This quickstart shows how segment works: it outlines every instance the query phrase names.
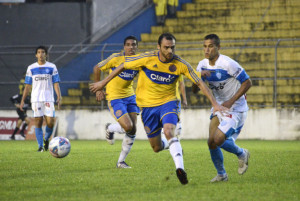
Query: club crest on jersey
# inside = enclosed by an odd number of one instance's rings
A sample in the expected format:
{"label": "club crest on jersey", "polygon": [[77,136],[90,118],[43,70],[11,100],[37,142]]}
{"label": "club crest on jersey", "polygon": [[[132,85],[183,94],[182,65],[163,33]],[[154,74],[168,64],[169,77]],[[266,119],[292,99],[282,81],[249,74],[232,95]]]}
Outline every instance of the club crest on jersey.
{"label": "club crest on jersey", "polygon": [[177,68],[174,64],[172,65],[170,65],[169,68],[170,72],[174,72],[178,69]]}
{"label": "club crest on jersey", "polygon": [[222,75],[219,71],[218,73],[217,71],[216,76],[218,79],[221,79]]}

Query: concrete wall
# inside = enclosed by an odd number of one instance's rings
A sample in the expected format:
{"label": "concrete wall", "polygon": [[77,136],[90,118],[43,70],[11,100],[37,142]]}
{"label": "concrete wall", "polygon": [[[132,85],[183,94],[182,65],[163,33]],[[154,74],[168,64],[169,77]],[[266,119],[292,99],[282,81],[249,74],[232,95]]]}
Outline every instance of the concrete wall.
{"label": "concrete wall", "polygon": [[[299,110],[283,110],[277,111],[274,109],[262,109],[258,110],[250,110],[244,127],[238,139],[250,139],[273,140],[300,140],[300,114]],[[115,122],[108,111],[72,110],[63,110],[55,112],[59,118],[58,131],[58,135],[67,137],[71,139],[85,139],[89,140],[100,139],[105,139],[105,133],[104,131],[106,122]],[[183,129],[182,133],[183,139],[207,139],[209,122],[210,110],[206,109],[199,109],[195,110],[188,109],[190,110],[183,110],[181,116]],[[139,115],[138,122],[137,139],[147,139],[143,127],[142,123]],[[16,117],[15,111],[2,111],[0,113],[0,117]],[[122,139],[123,136],[117,134],[115,139]],[[31,110],[27,115],[32,116]]]}

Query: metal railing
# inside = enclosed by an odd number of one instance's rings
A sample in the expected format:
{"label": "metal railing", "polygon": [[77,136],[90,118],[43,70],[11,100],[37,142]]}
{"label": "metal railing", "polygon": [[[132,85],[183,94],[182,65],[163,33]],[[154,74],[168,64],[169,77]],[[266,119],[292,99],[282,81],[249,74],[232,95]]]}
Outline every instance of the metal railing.
{"label": "metal railing", "polygon": [[[267,49],[275,56],[269,60],[274,62],[274,74],[272,77],[262,76],[259,77],[251,76],[251,80],[273,80],[273,104],[268,106],[274,107],[278,107],[278,80],[300,80],[300,76],[295,75],[287,77],[278,76],[278,71],[285,60],[281,61],[282,56],[279,50],[284,49],[284,52],[288,50],[288,51],[300,54],[300,38],[293,39],[283,39],[255,40],[247,41],[247,46],[244,40],[239,40],[221,41],[222,46],[221,53],[223,53],[234,58],[234,55],[229,55],[225,52],[235,51],[239,52],[239,59],[250,49],[256,50]],[[101,61],[111,54],[122,50],[124,44],[83,44],[75,46],[73,45],[53,45],[48,45],[49,49],[50,61],[55,60],[60,54],[64,54],[66,53],[75,55],[75,56],[87,54],[95,54]],[[5,58],[10,56],[21,57],[32,57],[35,46],[0,46],[0,65],[2,69],[7,62],[1,62],[1,60],[5,61]],[[192,59],[197,61],[201,60],[202,44],[200,43],[183,43],[177,42],[177,51],[185,52],[192,51],[199,51],[199,55]],[[5,81],[0,83],[1,94],[8,97],[2,97],[1,100],[8,100],[10,96],[12,96],[16,90],[15,89],[19,83],[16,81]],[[156,49],[156,43],[140,43],[141,48],[140,52]],[[87,78],[85,81],[69,80],[62,80],[61,85],[70,84],[90,83],[92,81]],[[12,108],[11,104],[7,101],[0,101],[1,103],[0,109]],[[88,105],[80,104],[76,107],[92,108],[99,107],[99,105]],[[239,61],[245,68],[247,72],[247,63],[244,61]],[[101,103],[101,109],[105,109],[106,104]],[[299,107],[300,103],[296,101],[295,107]],[[199,105],[194,105],[190,107],[204,107]],[[195,61],[187,61],[195,65],[196,65]],[[300,63],[299,65],[296,70],[300,71]],[[189,91],[188,92],[187,96],[192,96]],[[258,66],[259,64],[263,61],[257,61]],[[261,105],[261,107],[265,107],[267,105]],[[300,59],[300,58],[293,58],[296,60]],[[94,66],[90,65],[91,69]],[[72,50],[69,49],[73,46]],[[68,73],[72,73],[72,69],[71,71]],[[88,95],[92,97],[92,94]]]}

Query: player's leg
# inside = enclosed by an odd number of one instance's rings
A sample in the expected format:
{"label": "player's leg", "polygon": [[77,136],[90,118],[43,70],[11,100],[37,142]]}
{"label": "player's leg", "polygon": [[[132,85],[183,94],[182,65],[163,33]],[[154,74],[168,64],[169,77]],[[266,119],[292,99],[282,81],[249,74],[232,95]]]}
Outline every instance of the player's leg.
{"label": "player's leg", "polygon": [[45,114],[46,126],[45,131],[44,144],[44,148],[47,152],[49,145],[49,140],[53,132],[54,123],[55,111],[54,103],[52,102],[48,103],[45,103]]}
{"label": "player's leg", "polygon": [[15,140],[15,135],[19,130],[20,127],[22,123],[22,120],[20,118],[17,120],[17,124],[16,127],[13,132],[11,136],[10,137],[11,140]]}
{"label": "player's leg", "polygon": [[22,121],[21,123],[23,123],[22,128],[20,132],[20,135],[25,138],[25,136],[24,132],[27,126],[28,125],[26,120],[27,116],[25,110],[24,112],[20,111],[22,112],[20,116],[20,117]]}
{"label": "player's leg", "polygon": [[220,135],[223,133],[218,129],[219,121],[219,120],[217,116],[213,116],[211,119],[210,125],[209,128],[209,133],[208,144],[212,161],[217,171],[217,176],[212,179],[211,182],[226,181],[228,180],[227,174],[225,170],[224,163],[223,154],[221,150],[217,145],[215,142],[215,134]]}
{"label": "player's leg", "polygon": [[42,152],[44,151],[43,146],[43,132],[42,127],[44,112],[44,103],[40,102],[34,102],[33,104],[32,102],[32,107],[34,119],[35,125],[35,131],[36,139],[38,143],[38,152]]}
{"label": "player's leg", "polygon": [[118,159],[117,166],[119,168],[131,168],[125,162],[125,160],[129,153],[132,147],[135,140],[136,127],[137,117],[137,113],[130,113],[129,115],[127,114],[121,117],[119,120],[120,125],[122,125],[122,126],[126,132],[123,139],[122,144],[122,149],[120,155]]}

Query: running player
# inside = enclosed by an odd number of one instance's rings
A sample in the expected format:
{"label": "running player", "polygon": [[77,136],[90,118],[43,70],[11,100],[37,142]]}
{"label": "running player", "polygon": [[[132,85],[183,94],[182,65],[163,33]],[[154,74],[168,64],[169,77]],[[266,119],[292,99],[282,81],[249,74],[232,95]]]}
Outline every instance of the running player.
{"label": "running player", "polygon": [[[134,77],[138,74],[138,70],[125,70],[111,81],[106,88],[106,95],[104,91],[100,90],[96,92],[96,99],[99,101],[103,99],[105,95],[108,102],[108,106],[111,113],[118,123],[111,124],[111,123],[106,124],[106,139],[111,145],[114,144],[114,133],[116,132],[124,134],[125,133],[122,144],[122,148],[117,164],[117,168],[132,168],[127,164],[126,164],[125,160],[131,149],[133,145],[135,139],[136,133],[136,129],[137,115],[140,111],[136,103],[136,97],[133,88],[133,81]],[[94,76],[95,82],[100,81],[101,71],[107,70],[111,73],[115,68],[125,61],[125,56],[135,55],[137,50],[138,44],[136,37],[132,36],[129,36],[124,39],[124,52],[116,53],[113,54],[105,60],[97,64],[94,68]]]}
{"label": "running player", "polygon": [[[202,78],[207,81],[218,103],[230,109],[230,111],[225,115],[221,115],[220,113],[212,114],[210,123],[208,145],[210,150],[211,158],[217,171],[217,176],[212,179],[211,182],[227,181],[228,177],[224,167],[222,150],[219,148],[222,148],[227,151],[236,155],[239,160],[238,174],[244,174],[248,167],[248,161],[250,154],[248,150],[241,148],[235,144],[235,142],[244,124],[247,115],[248,107],[245,94],[252,85],[250,78],[242,67],[235,61],[227,56],[223,55],[219,53],[220,47],[220,38],[215,34],[211,34],[204,37],[204,48],[205,58],[199,62],[197,69],[201,74]],[[193,86],[194,92],[197,87]]]}
{"label": "running player", "polygon": [[[158,40],[158,51],[153,51],[140,54],[135,56],[125,57],[125,62],[113,71],[110,75],[100,82],[90,84],[90,90],[93,92],[100,90],[115,76],[120,73],[125,69],[139,70],[140,72],[136,91],[137,97],[137,105],[142,108],[142,119],[147,136],[151,146],[154,152],[158,152],[168,147],[175,164],[177,177],[182,184],[187,184],[188,180],[187,175],[184,169],[182,150],[180,142],[174,135],[175,127],[178,121],[178,114],[179,102],[176,97],[176,84],[180,75],[183,74],[199,86],[204,94],[208,97],[216,111],[223,111],[226,109],[219,105],[216,101],[206,85],[200,78],[199,74],[184,60],[175,54],[175,37],[169,33],[163,33]],[[161,134],[161,129],[163,128],[167,140],[162,141]]]}
{"label": "running player", "polygon": [[[35,120],[35,131],[36,137],[38,144],[38,152],[48,151],[49,139],[51,136],[53,130],[55,113],[54,101],[54,97],[53,86],[57,96],[58,109],[60,108],[61,98],[61,94],[59,84],[60,80],[56,65],[47,61],[47,48],[43,46],[36,47],[35,55],[38,61],[28,66],[26,75],[25,80],[25,86],[20,106],[20,110],[23,111],[24,102],[29,92],[32,84],[31,100],[33,113]],[[46,121],[46,129],[44,141],[44,148],[43,145],[43,134],[42,125],[44,116]]]}

